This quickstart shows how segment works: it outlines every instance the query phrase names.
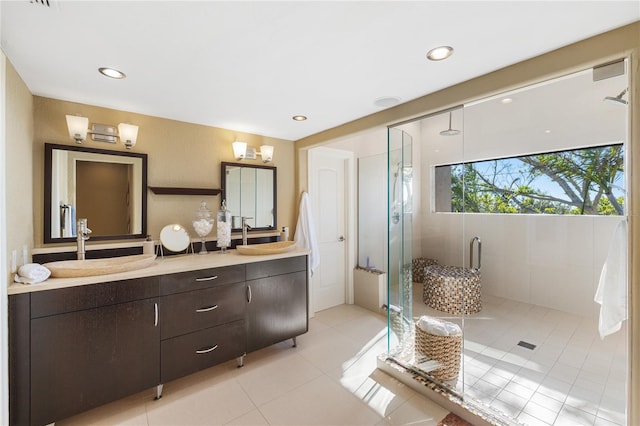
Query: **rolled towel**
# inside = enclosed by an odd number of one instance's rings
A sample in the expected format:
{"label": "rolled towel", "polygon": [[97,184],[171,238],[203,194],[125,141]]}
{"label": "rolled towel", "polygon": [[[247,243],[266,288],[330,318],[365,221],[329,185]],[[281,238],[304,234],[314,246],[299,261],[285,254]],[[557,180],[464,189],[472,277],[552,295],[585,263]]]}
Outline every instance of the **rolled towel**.
{"label": "rolled towel", "polygon": [[461,329],[457,324],[449,322],[426,316],[421,316],[416,325],[423,331],[430,334],[440,336],[450,336],[459,335],[462,333]]}
{"label": "rolled towel", "polygon": [[444,322],[444,325],[448,332],[449,337],[450,336],[454,336],[462,334],[462,331],[459,325],[456,324],[451,322]]}
{"label": "rolled towel", "polygon": [[448,331],[445,327],[443,323],[437,319],[426,316],[422,316],[418,321],[417,326],[423,331],[429,334],[441,336],[448,336]]}
{"label": "rolled towel", "polygon": [[14,277],[14,281],[20,283],[30,284],[34,284],[39,283],[46,280],[51,274],[49,269],[39,264],[35,263],[31,263],[20,266],[17,273]]}

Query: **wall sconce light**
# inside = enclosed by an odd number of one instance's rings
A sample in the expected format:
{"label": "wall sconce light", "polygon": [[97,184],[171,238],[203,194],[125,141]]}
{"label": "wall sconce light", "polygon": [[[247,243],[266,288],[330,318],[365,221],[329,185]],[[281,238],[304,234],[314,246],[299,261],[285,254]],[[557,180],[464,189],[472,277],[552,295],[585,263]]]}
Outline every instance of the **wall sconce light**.
{"label": "wall sconce light", "polygon": [[127,149],[131,149],[136,144],[137,140],[138,126],[124,123],[120,123],[117,127],[117,133],[115,126],[104,125],[100,124],[93,124],[91,130],[88,129],[89,119],[85,117],[69,115],[66,116],[67,125],[70,137],[79,144],[86,139],[87,134],[92,134],[92,140],[113,143],[115,143],[118,137]]}
{"label": "wall sconce light", "polygon": [[232,143],[235,158],[240,161],[241,160],[245,158],[247,145],[246,142],[236,141]]}
{"label": "wall sconce light", "polygon": [[269,145],[263,145],[259,148],[262,150],[258,152],[254,147],[247,146],[246,142],[236,141],[232,143],[235,158],[239,161],[245,159],[253,160],[257,159],[258,154],[262,157],[262,161],[265,163],[271,162],[273,159],[274,147]]}
{"label": "wall sconce light", "polygon": [[261,152],[256,153],[262,156],[262,160],[265,163],[271,162],[273,158],[274,147],[273,146],[265,145],[260,146]]}

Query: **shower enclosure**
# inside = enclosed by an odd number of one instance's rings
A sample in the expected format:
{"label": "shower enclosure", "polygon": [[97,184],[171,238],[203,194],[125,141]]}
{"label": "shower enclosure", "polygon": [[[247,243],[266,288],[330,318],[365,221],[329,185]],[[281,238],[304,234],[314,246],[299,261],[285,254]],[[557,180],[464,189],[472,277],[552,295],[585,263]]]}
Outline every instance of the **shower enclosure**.
{"label": "shower enclosure", "polygon": [[413,350],[412,279],[411,269],[412,255],[412,205],[413,201],[412,162],[412,137],[406,132],[396,129],[389,129],[388,146],[388,204],[389,208],[388,221],[388,302],[389,324],[388,343],[389,351],[396,359],[406,362],[411,359]]}
{"label": "shower enclosure", "polygon": [[[628,200],[628,130],[629,126],[627,62],[623,61],[604,71],[598,67],[578,72],[395,125],[388,128],[388,236],[389,361],[402,367],[412,378],[466,406],[508,425],[512,418],[528,424],[626,424],[627,329],[624,321],[620,330],[601,339],[598,324],[601,306],[593,300],[597,290],[628,284],[623,280],[614,284],[600,278],[604,262],[619,261],[627,251],[609,249],[616,229],[626,223]],[[456,343],[439,336],[428,338],[448,345],[438,355],[424,350],[422,325],[433,319],[462,331],[459,363],[455,357]],[[455,378],[439,374],[447,363],[457,367]]]}

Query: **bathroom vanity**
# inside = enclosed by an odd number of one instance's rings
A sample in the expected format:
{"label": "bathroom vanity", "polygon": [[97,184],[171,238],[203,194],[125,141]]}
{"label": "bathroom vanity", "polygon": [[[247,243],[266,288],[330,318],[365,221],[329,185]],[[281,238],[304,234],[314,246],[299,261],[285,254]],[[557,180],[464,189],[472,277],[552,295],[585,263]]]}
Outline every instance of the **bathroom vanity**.
{"label": "bathroom vanity", "polygon": [[81,278],[51,279],[36,285],[13,285],[9,288],[10,366],[10,421],[12,425],[45,425],[140,391],[155,387],[160,398],[163,384],[175,379],[235,358],[241,367],[246,353],[292,338],[308,331],[308,263],[306,251],[299,250],[275,255],[243,256],[232,250],[229,254],[189,255],[160,259],[146,269],[115,274]]}

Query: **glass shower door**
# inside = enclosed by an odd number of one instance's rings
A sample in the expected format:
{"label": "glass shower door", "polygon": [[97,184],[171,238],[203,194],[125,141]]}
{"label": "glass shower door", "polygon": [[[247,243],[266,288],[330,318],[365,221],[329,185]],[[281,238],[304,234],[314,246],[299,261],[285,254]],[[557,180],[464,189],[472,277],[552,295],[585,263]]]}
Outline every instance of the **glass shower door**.
{"label": "glass shower door", "polygon": [[404,364],[411,365],[413,357],[413,308],[411,263],[412,255],[412,205],[413,201],[412,186],[412,147],[413,139],[409,134],[401,130],[390,128],[388,132],[388,166],[387,170],[388,182],[388,271],[388,331],[388,352],[391,357]]}

